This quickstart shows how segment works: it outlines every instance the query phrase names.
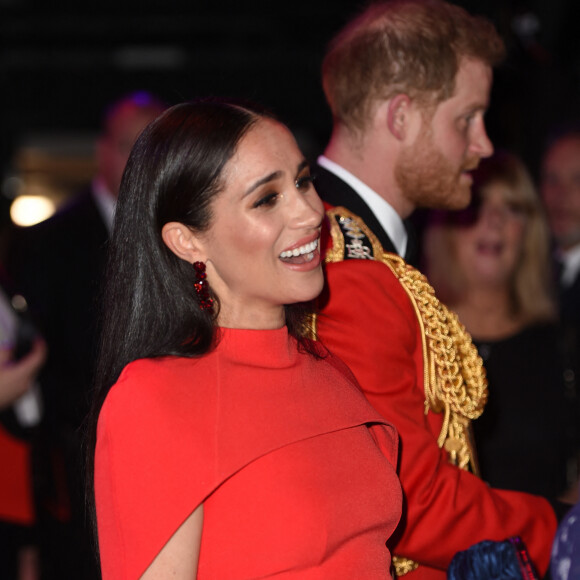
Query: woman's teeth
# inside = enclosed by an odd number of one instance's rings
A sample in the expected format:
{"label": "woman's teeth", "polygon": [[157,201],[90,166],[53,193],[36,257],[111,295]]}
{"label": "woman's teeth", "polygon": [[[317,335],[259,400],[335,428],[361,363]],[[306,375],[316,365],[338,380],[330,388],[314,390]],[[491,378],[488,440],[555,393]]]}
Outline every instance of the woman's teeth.
{"label": "woman's teeth", "polygon": [[292,250],[284,251],[280,254],[280,258],[284,259],[287,258],[297,257],[305,254],[309,254],[315,251],[318,247],[318,239],[299,247]]}

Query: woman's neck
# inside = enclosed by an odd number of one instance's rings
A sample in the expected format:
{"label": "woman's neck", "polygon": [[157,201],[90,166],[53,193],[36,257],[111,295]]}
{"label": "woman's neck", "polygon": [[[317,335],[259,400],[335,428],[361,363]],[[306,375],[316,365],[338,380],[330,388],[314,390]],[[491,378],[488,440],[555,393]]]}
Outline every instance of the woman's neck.
{"label": "woman's neck", "polygon": [[523,328],[525,321],[522,317],[513,313],[508,288],[494,289],[482,289],[474,288],[467,292],[458,303],[452,307],[470,334],[477,339],[489,340],[500,339],[514,334]]}
{"label": "woman's neck", "polygon": [[228,308],[227,305],[220,308],[217,322],[219,326],[226,328],[257,330],[270,330],[282,328],[285,324],[285,311],[283,306],[279,306],[270,308]]}

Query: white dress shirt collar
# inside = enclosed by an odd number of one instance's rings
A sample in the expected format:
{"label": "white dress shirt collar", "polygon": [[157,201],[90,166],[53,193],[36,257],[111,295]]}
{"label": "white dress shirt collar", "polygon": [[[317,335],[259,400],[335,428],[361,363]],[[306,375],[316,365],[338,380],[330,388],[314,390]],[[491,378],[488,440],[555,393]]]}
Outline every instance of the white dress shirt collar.
{"label": "white dress shirt collar", "polygon": [[365,202],[369,207],[393,243],[399,255],[404,257],[407,247],[408,236],[405,227],[401,218],[391,205],[378,194],[359,179],[341,166],[322,155],[317,158],[318,164],[341,179],[351,187]]}
{"label": "white dress shirt collar", "polygon": [[563,267],[563,271],[561,277],[561,282],[564,287],[568,287],[573,284],[580,271],[580,243],[567,251],[562,251],[560,257]]}

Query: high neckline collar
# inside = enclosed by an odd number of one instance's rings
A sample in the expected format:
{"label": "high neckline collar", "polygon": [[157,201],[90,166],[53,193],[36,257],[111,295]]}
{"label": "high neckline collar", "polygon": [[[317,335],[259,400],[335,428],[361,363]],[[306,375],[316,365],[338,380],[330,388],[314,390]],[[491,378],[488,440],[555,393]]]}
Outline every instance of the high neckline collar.
{"label": "high neckline collar", "polygon": [[278,329],[267,329],[261,330],[225,328],[221,326],[218,330],[218,343],[217,350],[234,360],[257,366],[285,366],[293,363],[296,357],[297,351],[296,340],[289,335],[287,327],[284,326]]}

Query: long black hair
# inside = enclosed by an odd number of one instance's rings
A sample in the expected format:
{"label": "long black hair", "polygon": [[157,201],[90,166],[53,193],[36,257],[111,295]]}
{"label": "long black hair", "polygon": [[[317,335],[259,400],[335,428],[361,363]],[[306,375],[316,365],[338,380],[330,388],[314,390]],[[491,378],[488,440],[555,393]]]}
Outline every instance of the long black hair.
{"label": "long black hair", "polygon": [[[223,171],[244,135],[262,118],[274,118],[271,114],[254,106],[220,100],[199,100],[171,107],[148,126],[138,138],[131,152],[122,180],[110,244],[102,299],[101,336],[92,409],[88,422],[87,453],[87,497],[94,524],[93,475],[98,414],[108,392],[125,366],[136,359],[172,355],[192,357],[202,355],[211,349],[216,339],[216,318],[219,307],[218,297],[214,296],[215,312],[200,309],[194,287],[196,275],[192,265],[176,256],[162,241],[162,227],[169,222],[181,222],[197,232],[207,231],[212,222],[212,201],[223,188]],[[287,323],[290,333],[301,340],[305,330],[304,315],[308,312],[303,305],[286,306]]]}
{"label": "long black hair", "polygon": [[214,333],[214,317],[209,310],[201,311],[194,289],[195,273],[192,265],[176,256],[164,243],[161,234],[163,226],[169,222],[181,222],[197,232],[207,231],[211,221],[211,202],[222,187],[222,172],[241,139],[260,117],[256,112],[221,101],[200,101],[177,105],[169,109],[146,128],[134,145],[124,174],[118,201],[105,281],[100,352],[97,374],[99,383],[112,384],[126,364],[138,358],[172,355],[192,356],[205,353],[211,346]]}

